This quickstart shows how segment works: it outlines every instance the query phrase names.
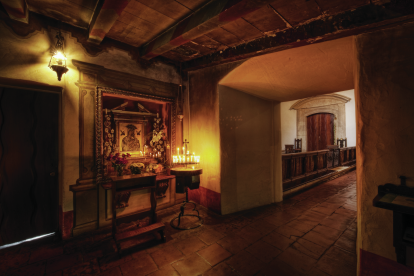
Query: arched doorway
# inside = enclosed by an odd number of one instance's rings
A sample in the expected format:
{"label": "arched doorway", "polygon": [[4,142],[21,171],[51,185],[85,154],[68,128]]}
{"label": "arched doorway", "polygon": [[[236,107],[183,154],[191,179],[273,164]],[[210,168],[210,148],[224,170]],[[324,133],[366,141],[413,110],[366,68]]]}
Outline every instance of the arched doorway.
{"label": "arched doorway", "polygon": [[311,115],[307,116],[307,147],[308,151],[313,151],[325,149],[327,148],[327,145],[334,145],[334,114],[328,113],[318,113]]}

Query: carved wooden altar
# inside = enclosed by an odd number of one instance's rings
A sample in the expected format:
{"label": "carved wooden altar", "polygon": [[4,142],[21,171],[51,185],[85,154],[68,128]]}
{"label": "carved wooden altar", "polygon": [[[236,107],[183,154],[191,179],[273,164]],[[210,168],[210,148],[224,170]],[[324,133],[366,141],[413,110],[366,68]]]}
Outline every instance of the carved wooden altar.
{"label": "carved wooden altar", "polygon": [[[169,138],[170,148],[175,148],[177,136],[181,141],[181,124],[176,124],[177,96],[180,87],[176,84],[158,81],[131,74],[111,70],[104,67],[73,60],[72,63],[79,69],[79,80],[76,84],[79,88],[79,177],[75,185],[71,185],[69,190],[73,192],[74,200],[74,225],[73,232],[74,236],[91,231],[99,227],[108,226],[111,222],[112,212],[108,205],[108,199],[112,194],[99,186],[103,176],[103,168],[101,144],[97,139],[102,139],[102,116],[96,116],[103,113],[102,99],[103,93],[125,99],[139,99],[147,101],[155,101],[167,103],[170,107],[168,114],[170,119],[169,126]],[[175,187],[175,177],[167,177],[162,180],[162,184],[158,186],[156,190],[158,206],[159,209],[167,208],[173,205],[178,201],[175,192],[171,187]],[[130,192],[119,196],[119,203],[117,211],[120,217],[137,216],[139,208],[149,209],[149,206],[137,206],[136,202],[137,192]],[[146,202],[145,198],[149,198],[149,194],[139,194],[140,200]],[[147,121],[151,121],[153,117],[148,117]]]}

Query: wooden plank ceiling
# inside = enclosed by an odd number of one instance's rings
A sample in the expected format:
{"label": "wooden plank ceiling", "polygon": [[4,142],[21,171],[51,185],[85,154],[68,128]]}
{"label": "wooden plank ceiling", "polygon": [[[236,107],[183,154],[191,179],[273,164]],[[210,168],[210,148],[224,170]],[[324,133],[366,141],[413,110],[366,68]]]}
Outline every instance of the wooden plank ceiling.
{"label": "wooden plank ceiling", "polygon": [[[157,54],[173,60],[183,62],[250,41],[257,38],[268,35],[273,36],[287,29],[324,16],[328,16],[369,4],[371,0],[278,0],[274,1],[244,0],[231,0],[227,2],[226,7],[236,8],[236,13],[244,15],[229,20],[227,15],[226,21],[217,23],[213,17],[201,23],[191,25],[187,24],[185,28],[191,28],[191,41],[183,39],[181,43],[174,42],[173,46],[163,47],[164,51],[159,50]],[[26,0],[29,10],[42,14],[90,31],[90,37],[92,34],[91,29],[95,23],[100,26],[98,31],[93,33],[98,38],[93,41],[98,44],[106,37],[137,47],[138,51],[142,52],[152,43],[157,43],[161,35],[197,11],[203,11],[211,2],[224,0],[82,0],[69,0],[65,1],[53,0]],[[110,8],[114,12],[109,23],[105,23],[106,13]],[[226,10],[215,11],[210,9],[209,13],[216,12],[219,16]],[[95,20],[99,16],[104,19],[99,22]],[[206,23],[210,29],[206,32]],[[239,9],[246,9],[245,13]],[[200,31],[198,36],[196,30]],[[107,25],[102,27],[102,23]]]}

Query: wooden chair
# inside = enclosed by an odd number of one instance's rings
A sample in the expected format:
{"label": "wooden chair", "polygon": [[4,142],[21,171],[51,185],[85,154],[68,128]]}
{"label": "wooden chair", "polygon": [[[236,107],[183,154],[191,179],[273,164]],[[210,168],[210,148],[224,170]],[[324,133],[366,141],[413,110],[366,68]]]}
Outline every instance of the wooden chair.
{"label": "wooden chair", "polygon": [[302,152],[302,138],[298,139],[295,138],[295,152]]}
{"label": "wooden chair", "polygon": [[287,145],[286,143],[285,147],[285,151],[286,155],[288,153],[294,153],[294,145]]}
{"label": "wooden chair", "polygon": [[343,146],[347,147],[347,138],[341,139],[343,138],[339,139],[338,137],[337,141],[337,145],[341,148],[345,147]]}

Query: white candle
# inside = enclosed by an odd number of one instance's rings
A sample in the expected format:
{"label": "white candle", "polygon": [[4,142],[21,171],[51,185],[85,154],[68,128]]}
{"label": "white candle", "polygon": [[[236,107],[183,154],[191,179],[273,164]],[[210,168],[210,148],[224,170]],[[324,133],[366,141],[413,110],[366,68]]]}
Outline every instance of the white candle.
{"label": "white candle", "polygon": [[179,148],[177,148],[177,155],[179,155]]}

